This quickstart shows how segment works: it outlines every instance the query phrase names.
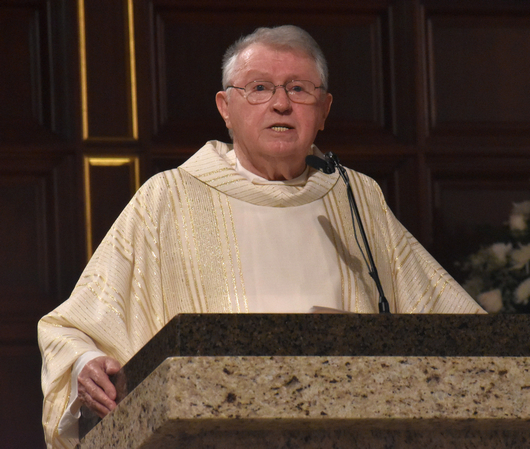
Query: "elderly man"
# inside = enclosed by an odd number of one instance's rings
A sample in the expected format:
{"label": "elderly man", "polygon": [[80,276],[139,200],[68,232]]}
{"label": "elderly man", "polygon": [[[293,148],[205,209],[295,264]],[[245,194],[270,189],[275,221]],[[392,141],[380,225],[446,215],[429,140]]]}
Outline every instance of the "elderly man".
{"label": "elderly man", "polygon": [[[313,143],[318,131],[323,129],[333,98],[327,91],[327,64],[318,46],[308,34],[297,27],[285,26],[271,29],[261,29],[235,43],[226,53],[223,68],[223,90],[216,95],[217,107],[233,139],[233,145],[210,141],[181,167],[154,176],[136,194],[102,242],[83,273],[70,298],[39,322],[39,338],[43,356],[44,424],[48,445],[56,447],[72,447],[76,442],[78,410],[82,402],[103,417],[115,407],[115,390],[108,378],[177,313],[309,312],[314,305],[360,313],[377,313],[378,294],[355,240],[345,186],[337,174],[327,175],[306,166],[306,155],[322,155]],[[348,171],[391,311],[397,313],[478,313],[482,310],[399,223],[388,208],[377,184],[362,174]]]}

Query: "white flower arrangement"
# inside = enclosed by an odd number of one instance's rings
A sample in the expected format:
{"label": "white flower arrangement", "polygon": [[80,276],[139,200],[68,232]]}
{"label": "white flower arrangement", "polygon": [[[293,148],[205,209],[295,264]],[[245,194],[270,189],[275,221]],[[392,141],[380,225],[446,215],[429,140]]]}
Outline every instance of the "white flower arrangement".
{"label": "white flower arrangement", "polygon": [[480,250],[466,258],[465,261],[457,264],[466,277],[462,285],[471,296],[486,310],[491,313],[501,312],[508,313],[530,313],[530,201],[514,204],[506,228],[506,232],[501,241],[487,246],[483,246]]}

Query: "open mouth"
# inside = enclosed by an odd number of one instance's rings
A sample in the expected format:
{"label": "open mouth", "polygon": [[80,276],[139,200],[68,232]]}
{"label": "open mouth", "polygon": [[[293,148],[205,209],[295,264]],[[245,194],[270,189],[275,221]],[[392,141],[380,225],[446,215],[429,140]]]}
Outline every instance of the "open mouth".
{"label": "open mouth", "polygon": [[286,126],[280,125],[276,125],[271,127],[272,130],[278,132],[284,132],[294,128]]}

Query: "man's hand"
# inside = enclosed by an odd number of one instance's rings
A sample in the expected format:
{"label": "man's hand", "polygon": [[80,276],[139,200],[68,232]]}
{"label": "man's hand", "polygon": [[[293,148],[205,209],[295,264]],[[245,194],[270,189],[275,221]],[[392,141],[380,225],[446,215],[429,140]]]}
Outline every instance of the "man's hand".
{"label": "man's hand", "polygon": [[110,381],[109,376],[117,373],[121,367],[118,361],[113,358],[105,356],[101,356],[89,361],[84,367],[78,377],[78,396],[82,404],[93,410],[101,419],[116,407],[116,390],[114,386]]}

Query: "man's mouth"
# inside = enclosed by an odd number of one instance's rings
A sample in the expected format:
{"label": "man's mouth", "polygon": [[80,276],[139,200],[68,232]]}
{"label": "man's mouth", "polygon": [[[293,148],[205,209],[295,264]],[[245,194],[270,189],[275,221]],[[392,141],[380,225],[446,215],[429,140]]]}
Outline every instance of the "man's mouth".
{"label": "man's mouth", "polygon": [[292,128],[287,126],[283,126],[278,125],[270,127],[272,130],[278,132],[284,132],[294,128]]}

